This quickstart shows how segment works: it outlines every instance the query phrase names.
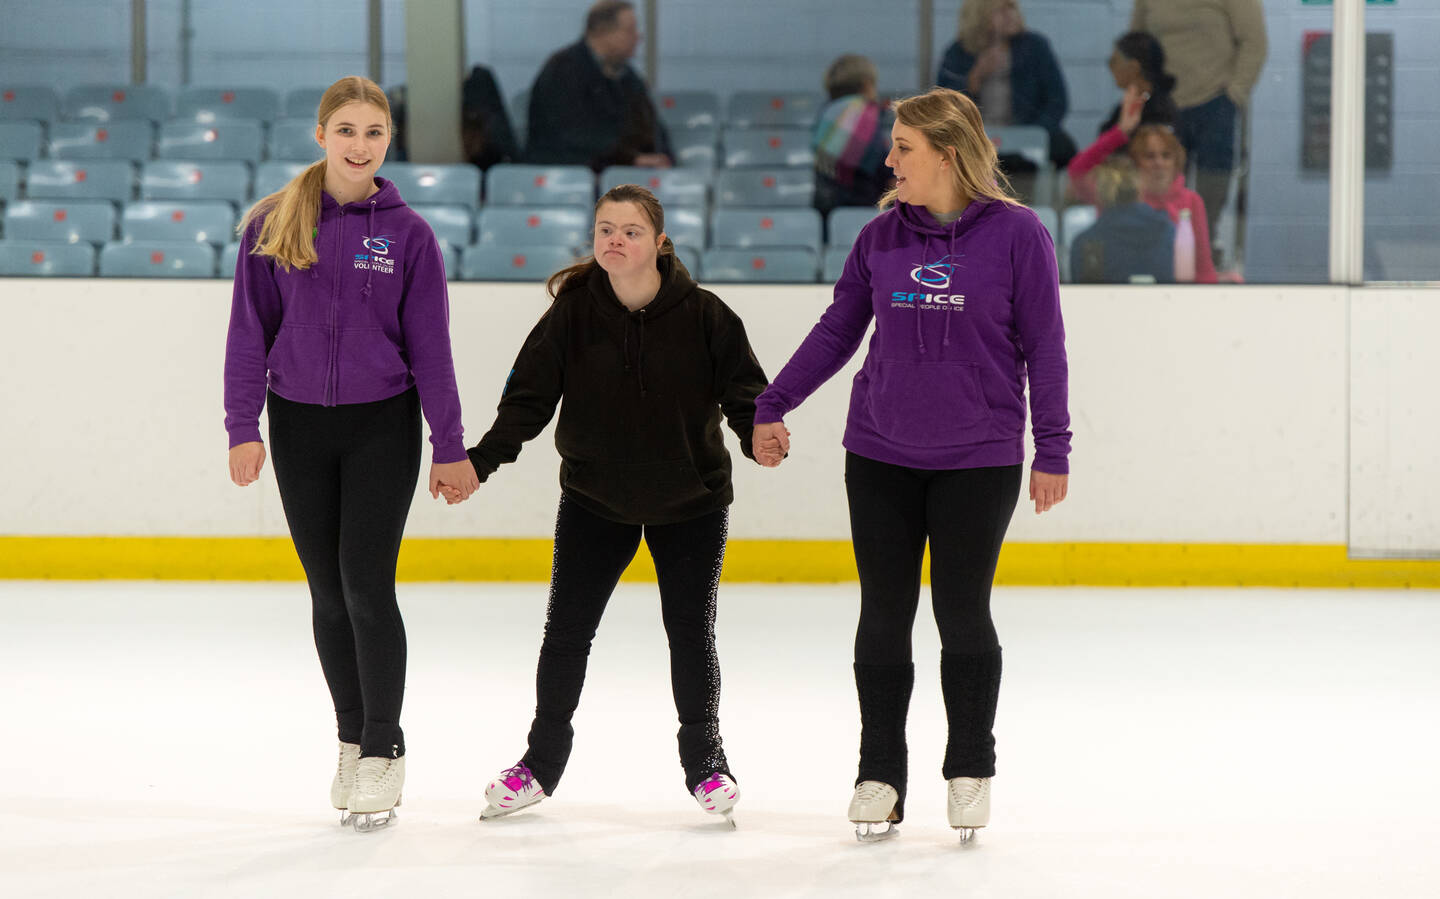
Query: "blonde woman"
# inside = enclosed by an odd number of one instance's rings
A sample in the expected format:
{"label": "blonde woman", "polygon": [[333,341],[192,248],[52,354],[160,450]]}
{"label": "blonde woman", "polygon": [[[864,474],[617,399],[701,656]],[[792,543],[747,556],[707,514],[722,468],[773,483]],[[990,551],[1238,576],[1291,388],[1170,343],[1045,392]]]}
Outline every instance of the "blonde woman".
{"label": "blonde woman", "polygon": [[224,398],[231,478],[240,487],[256,482],[267,454],[259,430],[259,414],[267,405],[276,479],[290,531],[309,584],[316,646],[335,708],[340,746],[330,799],[361,832],[389,824],[399,803],[405,770],[405,744],[400,722],[406,663],[405,633],[395,595],[396,559],[420,467],[422,410],[431,427],[433,449],[429,485],[433,497],[444,483],[469,496],[479,485],[466,456],[448,327],[448,303],[442,255],[430,227],[404,203],[393,184],[376,176],[392,138],[393,126],[385,93],[367,78],[347,77],[332,84],[321,98],[315,135],[326,155],[251,209],[240,226],[242,250],[237,263],[224,371]]}
{"label": "blonde woman", "polygon": [[860,766],[848,814],[862,840],[889,837],[902,817],[907,783],[906,717],[914,680],[911,637],[920,594],[923,555],[929,543],[933,608],[942,643],[940,669],[949,736],[942,772],[947,781],[949,822],[967,840],[989,821],[991,778],[995,772],[993,725],[1001,675],[1001,651],[989,608],[996,561],[1021,485],[1027,372],[1035,447],[1028,492],[1038,515],[1066,497],[1070,440],[1066,357],[1054,245],[1035,214],[1009,197],[975,104],[957,91],[941,88],[898,102],[888,162],[897,184],[881,201],[884,211],[861,230],[835,289],[833,302],[778,376],[756,402],[755,451],[790,449],[783,418],[840,369],[856,352],[872,319],[876,327],[863,366],[854,381],[844,441],[852,539],[862,589],[854,668],[861,716]]}

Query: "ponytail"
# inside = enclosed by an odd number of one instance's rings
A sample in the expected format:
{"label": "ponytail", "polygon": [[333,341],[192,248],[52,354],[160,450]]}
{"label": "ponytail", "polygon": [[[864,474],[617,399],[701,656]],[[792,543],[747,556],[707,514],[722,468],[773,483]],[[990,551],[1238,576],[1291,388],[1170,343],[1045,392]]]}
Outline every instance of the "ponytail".
{"label": "ponytail", "polygon": [[238,229],[242,237],[256,218],[263,216],[263,222],[250,253],[272,257],[286,271],[292,268],[306,270],[318,261],[314,240],[315,229],[321,204],[326,167],[325,159],[321,159],[309,166],[289,182],[284,188],[261,199],[246,214]]}

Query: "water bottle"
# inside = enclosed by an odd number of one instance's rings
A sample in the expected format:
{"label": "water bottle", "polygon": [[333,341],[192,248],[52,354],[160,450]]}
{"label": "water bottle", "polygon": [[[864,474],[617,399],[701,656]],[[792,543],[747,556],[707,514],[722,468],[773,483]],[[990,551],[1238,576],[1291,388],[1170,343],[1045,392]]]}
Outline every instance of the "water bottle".
{"label": "water bottle", "polygon": [[1194,282],[1196,278],[1196,249],[1195,236],[1189,209],[1181,209],[1176,225],[1174,247],[1174,274],[1176,282]]}

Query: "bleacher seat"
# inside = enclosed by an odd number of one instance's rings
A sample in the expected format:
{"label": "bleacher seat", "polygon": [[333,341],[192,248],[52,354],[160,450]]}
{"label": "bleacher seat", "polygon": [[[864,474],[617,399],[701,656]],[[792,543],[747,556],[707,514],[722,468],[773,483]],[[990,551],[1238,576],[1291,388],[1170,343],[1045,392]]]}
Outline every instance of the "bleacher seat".
{"label": "bleacher seat", "polygon": [[2,240],[0,244],[0,276],[72,276],[89,277],[95,274],[95,249],[90,244],[16,240]]}
{"label": "bleacher seat", "polygon": [[308,121],[312,130],[317,121],[318,107],[326,89],[324,86],[303,88],[295,88],[288,91],[284,98],[282,115],[287,118],[302,118]]}
{"label": "bleacher seat", "polygon": [[469,164],[424,164],[393,162],[384,164],[378,174],[392,181],[407,205],[462,205],[472,209],[479,206],[481,177],[479,168]]}
{"label": "bleacher seat", "polygon": [[4,234],[7,239],[37,241],[103,243],[114,238],[116,214],[114,204],[101,200],[46,201],[41,200],[24,200],[7,204],[4,214]]}
{"label": "bleacher seat", "polygon": [[269,161],[260,164],[256,169],[251,201],[257,200],[279,190],[307,167],[303,162]]}
{"label": "bleacher seat", "polygon": [[778,206],[809,207],[813,203],[815,187],[815,171],[808,168],[781,168],[722,169],[716,177],[715,200],[717,206]]}
{"label": "bleacher seat", "polygon": [[718,208],[712,214],[711,227],[712,247],[806,247],[817,254],[821,246],[821,218],[815,209],[772,208]]}
{"label": "bleacher seat", "polygon": [[29,120],[52,121],[59,117],[59,99],[54,89],[43,85],[10,85],[0,84],[0,120]]}
{"label": "bleacher seat", "polygon": [[147,200],[224,200],[238,204],[245,203],[249,196],[250,169],[245,163],[237,161],[190,162],[186,161],[153,160],[142,165],[140,180],[140,197]]}
{"label": "bleacher seat", "polygon": [[473,219],[473,213],[464,206],[425,205],[417,205],[410,207],[427,221],[438,240],[458,247],[470,244]]}
{"label": "bleacher seat", "polygon": [[573,263],[577,257],[567,248],[550,245],[529,246],[489,244],[468,246],[463,250],[461,268],[464,280],[530,281],[543,282],[557,271]]}
{"label": "bleacher seat", "polygon": [[19,176],[20,168],[19,164],[11,160],[0,160],[0,204],[7,203],[15,199],[19,192]]}
{"label": "bleacher seat", "polygon": [[17,161],[28,161],[39,158],[41,154],[43,131],[40,121],[16,120],[14,121],[0,121],[0,159],[7,159]]}
{"label": "bleacher seat", "polygon": [[237,215],[230,203],[221,201],[138,201],[124,205],[121,216],[121,235],[125,241],[195,241],[220,245],[233,241]]}
{"label": "bleacher seat", "polygon": [[677,205],[702,206],[707,203],[711,179],[706,172],[687,168],[660,169],[628,166],[611,166],[600,173],[600,190],[601,194],[620,184],[635,184],[646,188],[656,195],[663,206]]}
{"label": "bleacher seat", "polygon": [[478,240],[481,245],[532,246],[547,246],[561,248],[581,248],[590,246],[593,223],[592,210],[588,207],[517,207],[487,206],[481,209],[477,217]]}
{"label": "bleacher seat", "polygon": [[447,281],[460,280],[462,275],[461,256],[461,247],[442,241],[440,245]]}
{"label": "bleacher seat", "polygon": [[1047,206],[1052,201],[1051,192],[1054,168],[1050,158],[1049,134],[1043,127],[1032,125],[995,126],[986,131],[998,154],[1019,156],[1036,166],[1035,187],[1031,201]]}
{"label": "bleacher seat", "polygon": [[1093,225],[1098,217],[1098,211],[1094,205],[1075,205],[1065,209],[1061,215],[1060,232],[1063,244],[1067,246],[1081,233]]}
{"label": "bleacher seat", "polygon": [[124,160],[37,160],[27,165],[26,180],[26,195],[33,199],[100,199],[122,202],[133,197],[135,177],[133,164]]}
{"label": "bleacher seat", "polygon": [[748,128],[727,126],[722,133],[723,163],[725,167],[754,166],[789,166],[814,167],[815,157],[811,144],[812,134],[809,128]]}
{"label": "bleacher seat", "polygon": [[727,108],[725,124],[744,127],[768,128],[789,126],[810,127],[816,120],[824,98],[818,93],[794,91],[747,91],[738,91],[731,95]]}
{"label": "bleacher seat", "polygon": [[676,131],[701,127],[715,128],[721,124],[721,107],[717,93],[704,90],[662,91],[655,99],[655,105],[660,118],[670,132],[673,140]]}
{"label": "bleacher seat", "polygon": [[1060,234],[1059,219],[1055,209],[1049,206],[1035,206],[1031,208],[1049,233],[1053,244],[1058,248],[1060,244]]}
{"label": "bleacher seat", "polygon": [[138,119],[107,122],[53,122],[49,129],[48,156],[58,159],[119,159],[139,162],[151,158],[154,142],[154,127],[148,120]]}
{"label": "bleacher seat", "polygon": [[691,245],[675,244],[675,253],[693,279],[698,280],[702,277],[703,269],[702,263],[703,259],[703,250]]}
{"label": "bleacher seat", "polygon": [[851,246],[828,245],[825,249],[823,257],[821,280],[826,283],[836,283],[843,272],[844,265],[852,248]]}
{"label": "bleacher seat", "polygon": [[554,166],[502,163],[491,167],[485,175],[485,199],[487,203],[506,205],[549,205],[569,206],[594,204],[595,196],[595,175],[589,167],[576,165],[560,165]]}
{"label": "bleacher seat", "polygon": [[217,263],[216,276],[225,279],[233,279],[237,266],[241,244],[233,241],[221,248]]}
{"label": "bleacher seat", "polygon": [[758,282],[813,283],[816,279],[816,254],[813,250],[790,248],[751,248],[745,249],[713,248],[705,252],[703,259],[704,276],[707,282]]}
{"label": "bleacher seat", "polygon": [[216,250],[208,244],[196,242],[169,242],[148,241],[126,243],[112,242],[102,248],[99,259],[100,276],[111,277],[136,277],[213,278],[216,272]]}
{"label": "bleacher seat", "polygon": [[829,246],[847,249],[852,246],[861,231],[880,211],[872,206],[861,206],[859,207],[836,207],[829,212],[826,225],[827,242]]}
{"label": "bleacher seat", "polygon": [[155,158],[200,161],[233,160],[257,163],[263,154],[264,129],[260,121],[235,119],[209,123],[174,121],[161,124]]}
{"label": "bleacher seat", "polygon": [[717,144],[719,132],[716,126],[698,126],[692,129],[672,130],[669,134],[676,165],[686,168],[712,172],[716,168],[718,156]]}
{"label": "bleacher seat", "polygon": [[702,249],[708,245],[708,225],[705,206],[674,206],[665,208],[665,231],[675,245],[683,245]]}
{"label": "bleacher seat", "polygon": [[252,87],[242,88],[183,87],[177,96],[175,118],[205,123],[237,119],[259,120],[265,122],[273,121],[279,114],[280,104],[277,92],[268,88]]}
{"label": "bleacher seat", "polygon": [[286,118],[278,120],[270,126],[268,140],[268,155],[271,160],[286,161],[313,162],[323,157],[325,152],[315,140],[316,124],[313,117],[307,118]]}
{"label": "bleacher seat", "polygon": [[64,115],[68,120],[104,123],[126,120],[147,120],[159,122],[169,119],[171,111],[171,97],[166,89],[157,85],[141,84],[91,84],[77,86],[67,91],[64,100]]}

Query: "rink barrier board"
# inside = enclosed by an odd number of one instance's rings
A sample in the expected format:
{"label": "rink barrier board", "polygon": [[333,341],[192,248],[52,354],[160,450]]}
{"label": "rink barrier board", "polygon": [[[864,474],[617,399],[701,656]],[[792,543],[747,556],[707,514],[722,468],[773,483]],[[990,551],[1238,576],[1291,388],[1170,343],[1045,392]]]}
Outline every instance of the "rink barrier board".
{"label": "rink barrier board", "polygon": [[[1440,560],[1351,559],[1345,546],[1311,545],[1180,543],[1016,543],[1004,544],[995,583],[1006,586],[1265,587],[1440,589]],[[0,579],[222,580],[226,581],[303,580],[303,572],[288,538],[0,536]],[[458,539],[410,538],[403,541],[398,576],[400,581],[548,581],[552,556],[550,539]],[[723,581],[739,583],[837,583],[857,580],[850,542],[831,540],[740,540],[728,544]],[[655,582],[655,572],[648,552],[641,550],[623,578],[630,582]]]}

